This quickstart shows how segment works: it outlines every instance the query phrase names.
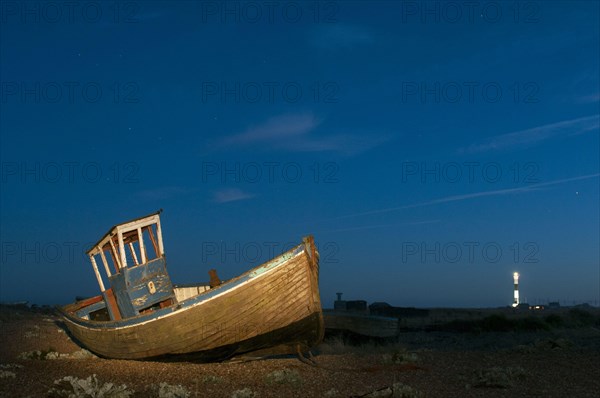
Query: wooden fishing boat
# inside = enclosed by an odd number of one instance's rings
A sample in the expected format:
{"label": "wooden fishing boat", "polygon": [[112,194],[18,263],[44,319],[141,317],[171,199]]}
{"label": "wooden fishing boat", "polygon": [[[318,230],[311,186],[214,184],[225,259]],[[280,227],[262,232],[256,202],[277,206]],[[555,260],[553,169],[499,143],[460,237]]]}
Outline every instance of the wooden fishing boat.
{"label": "wooden fishing boat", "polygon": [[[87,349],[102,357],[124,359],[176,358],[186,360],[222,360],[239,354],[259,351],[263,353],[287,353],[304,352],[321,341],[325,333],[318,286],[318,254],[312,236],[304,238],[302,243],[277,257],[230,280],[221,282],[212,269],[210,285],[173,286],[167,272],[160,219],[157,213],[115,226],[87,252],[100,287],[101,295],[60,307],[66,326],[76,340]],[[104,278],[110,282],[110,287],[105,288]],[[99,269],[98,260],[102,261],[103,269]]]}

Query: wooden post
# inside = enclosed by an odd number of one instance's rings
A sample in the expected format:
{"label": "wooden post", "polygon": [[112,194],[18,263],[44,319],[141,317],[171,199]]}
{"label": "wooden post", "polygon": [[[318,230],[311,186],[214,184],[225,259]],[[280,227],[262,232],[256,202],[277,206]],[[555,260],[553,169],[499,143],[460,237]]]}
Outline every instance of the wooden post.
{"label": "wooden post", "polygon": [[104,266],[108,277],[111,277],[111,273],[104,253],[100,246],[98,246],[98,250],[99,252]]}
{"label": "wooden post", "polygon": [[145,264],[147,261],[146,255],[144,242],[143,239],[143,235],[141,227],[138,227],[137,230],[139,244],[141,257],[142,264]]}
{"label": "wooden post", "polygon": [[139,263],[134,247],[132,242],[131,241],[128,245],[130,249],[132,256],[133,259],[136,266],[140,264]]}
{"label": "wooden post", "polygon": [[90,255],[90,259],[95,273],[102,293],[103,292],[105,291],[105,288],[100,274],[98,269],[97,264],[93,255]]}
{"label": "wooden post", "polygon": [[151,242],[153,246],[154,251],[157,258],[160,257],[160,256],[157,243],[156,241],[152,227],[152,225],[148,225],[150,226],[145,227],[148,231],[150,238]]}
{"label": "wooden post", "polygon": [[157,228],[157,233],[158,243],[160,254],[157,256],[159,257],[163,255],[164,255],[164,249],[162,235],[162,231],[160,221],[159,219],[156,224]]}
{"label": "wooden post", "polygon": [[127,263],[125,250],[124,246],[123,233],[120,231],[118,231],[118,239],[121,262],[121,268],[125,268],[127,267]]}
{"label": "wooden post", "polygon": [[112,239],[111,237],[109,240],[112,250],[111,254],[112,254],[114,262],[115,262],[116,271],[119,272],[121,271],[119,271],[122,267],[119,256],[118,257],[118,252],[116,248]]}

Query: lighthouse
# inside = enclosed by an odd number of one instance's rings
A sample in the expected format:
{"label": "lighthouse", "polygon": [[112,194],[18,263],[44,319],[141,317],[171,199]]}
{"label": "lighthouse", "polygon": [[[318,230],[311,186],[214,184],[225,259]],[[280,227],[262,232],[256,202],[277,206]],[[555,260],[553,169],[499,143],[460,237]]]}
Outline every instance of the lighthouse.
{"label": "lighthouse", "polygon": [[518,287],[519,275],[518,271],[513,273],[514,285],[514,300],[512,306],[516,308],[519,304],[519,291]]}

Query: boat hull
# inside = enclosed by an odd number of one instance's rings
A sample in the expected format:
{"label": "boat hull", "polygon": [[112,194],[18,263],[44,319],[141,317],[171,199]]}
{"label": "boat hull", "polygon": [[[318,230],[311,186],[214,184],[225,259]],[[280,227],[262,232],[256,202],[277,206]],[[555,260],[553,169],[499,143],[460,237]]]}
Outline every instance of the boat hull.
{"label": "boat hull", "polygon": [[323,338],[324,326],[318,287],[318,254],[311,239],[282,255],[240,276],[206,292],[185,300],[176,305],[158,310],[151,314],[145,314],[119,321],[92,321],[78,317],[66,306],[61,309],[65,318],[66,325],[73,337],[89,350],[102,357],[122,359],[142,359],[165,358],[176,356],[187,359],[212,360],[225,359],[239,354],[276,347],[292,352],[298,349],[305,350],[319,343]]}

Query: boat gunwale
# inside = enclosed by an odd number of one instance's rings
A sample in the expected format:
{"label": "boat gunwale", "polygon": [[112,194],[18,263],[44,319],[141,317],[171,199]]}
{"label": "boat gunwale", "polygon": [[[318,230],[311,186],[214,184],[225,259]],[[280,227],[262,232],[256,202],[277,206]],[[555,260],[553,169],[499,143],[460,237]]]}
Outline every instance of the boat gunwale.
{"label": "boat gunwale", "polygon": [[94,330],[117,330],[139,326],[151,322],[164,318],[185,312],[228,293],[244,285],[248,282],[267,274],[276,269],[282,266],[292,259],[305,252],[310,259],[311,255],[307,242],[303,242],[286,252],[231,279],[216,287],[184,300],[171,306],[160,309],[148,314],[140,314],[126,319],[105,321],[97,321],[80,318],[66,309],[75,303],[57,307],[67,322],[68,321],[78,327]]}

